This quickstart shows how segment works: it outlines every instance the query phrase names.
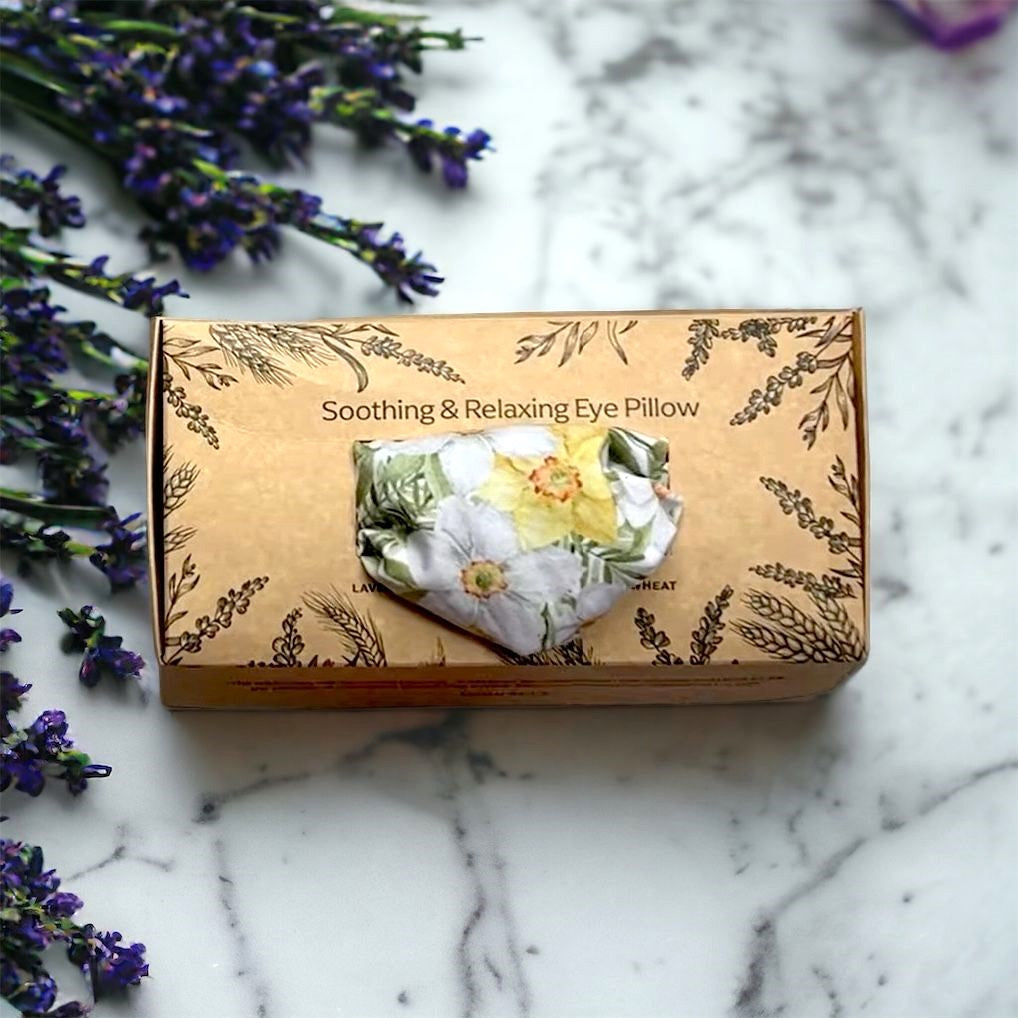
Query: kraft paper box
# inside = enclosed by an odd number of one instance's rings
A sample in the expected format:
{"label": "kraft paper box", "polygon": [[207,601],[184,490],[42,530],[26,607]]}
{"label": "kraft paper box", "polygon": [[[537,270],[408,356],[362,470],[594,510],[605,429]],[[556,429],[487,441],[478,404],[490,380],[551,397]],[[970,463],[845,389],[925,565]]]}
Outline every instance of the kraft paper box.
{"label": "kraft paper box", "polygon": [[[852,310],[646,312],[423,316],[274,323],[157,319],[153,325],[149,412],[150,550],[154,624],[163,702],[172,707],[330,707],[691,703],[805,699],[830,690],[862,665],[868,651],[868,514],[862,314]],[[668,442],[669,486],[683,501],[677,536],[661,566],[567,643],[523,656],[453,626],[396,596],[367,574],[357,552],[355,447],[359,444],[534,424],[562,430],[578,425],[625,429]]]}

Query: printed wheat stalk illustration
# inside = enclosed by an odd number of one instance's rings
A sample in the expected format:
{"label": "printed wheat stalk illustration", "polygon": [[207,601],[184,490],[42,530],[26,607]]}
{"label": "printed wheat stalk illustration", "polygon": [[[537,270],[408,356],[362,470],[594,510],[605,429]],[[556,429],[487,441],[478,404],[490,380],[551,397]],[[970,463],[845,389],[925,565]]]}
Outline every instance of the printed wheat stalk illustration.
{"label": "printed wheat stalk illustration", "polygon": [[422,352],[405,346],[394,331],[379,323],[364,323],[353,325],[316,323],[300,324],[274,323],[214,323],[209,326],[209,337],[228,365],[250,375],[256,382],[284,387],[293,383],[294,373],[284,361],[298,362],[310,368],[343,361],[354,375],[358,393],[370,384],[364,360],[373,356],[452,382],[464,383],[464,378],[445,361],[433,358]]}
{"label": "printed wheat stalk illustration", "polygon": [[824,647],[818,647],[798,636],[772,627],[742,620],[737,620],[730,625],[746,642],[763,651],[773,658],[798,663],[826,663],[841,660],[841,654],[833,654]]}
{"label": "printed wheat stalk illustration", "polygon": [[307,591],[303,598],[304,604],[317,615],[321,624],[340,637],[344,648],[346,664],[374,667],[383,667],[387,661],[381,634],[369,613],[360,613],[348,597],[333,588],[326,592]]}
{"label": "printed wheat stalk illustration", "polygon": [[575,355],[582,354],[590,342],[597,336],[603,324],[603,333],[610,347],[624,364],[628,364],[628,357],[620,338],[637,325],[639,320],[630,320],[622,326],[618,320],[609,319],[603,322],[595,319],[584,325],[580,320],[558,321],[549,320],[548,324],[554,328],[549,332],[524,336],[516,340],[516,364],[527,361],[531,356],[544,357],[553,351],[561,339],[561,353],[557,367],[562,367]]}
{"label": "printed wheat stalk illustration", "polygon": [[789,599],[773,595],[760,590],[751,589],[744,596],[744,604],[758,617],[801,639],[805,643],[815,647],[831,655],[831,660],[837,660],[841,655],[841,646],[838,640],[830,635],[817,621],[797,607]]}
{"label": "printed wheat stalk illustration", "polygon": [[[168,446],[164,449],[162,466],[163,488],[162,508],[164,521],[184,504],[200,473],[199,467],[187,460],[177,466],[173,465],[173,448]],[[168,528],[163,535],[163,552],[168,554],[183,548],[196,532],[196,527],[180,525]]]}
{"label": "printed wheat stalk illustration", "polygon": [[164,451],[162,473],[163,479],[163,499],[162,504],[164,519],[181,507],[194,486],[200,474],[200,470],[192,461],[185,461],[173,467],[173,450],[171,446],[167,446]]}
{"label": "printed wheat stalk illustration", "polygon": [[817,590],[808,592],[817,606],[820,617],[828,624],[830,634],[835,637],[850,657],[857,659],[863,656],[864,648],[861,634],[844,607],[838,600],[825,596]]}
{"label": "printed wheat stalk illustration", "polygon": [[566,643],[548,650],[528,655],[521,655],[503,647],[495,647],[496,652],[501,660],[508,664],[538,666],[545,665],[574,667],[579,666],[591,666],[599,663],[591,650],[580,637],[576,637]]}

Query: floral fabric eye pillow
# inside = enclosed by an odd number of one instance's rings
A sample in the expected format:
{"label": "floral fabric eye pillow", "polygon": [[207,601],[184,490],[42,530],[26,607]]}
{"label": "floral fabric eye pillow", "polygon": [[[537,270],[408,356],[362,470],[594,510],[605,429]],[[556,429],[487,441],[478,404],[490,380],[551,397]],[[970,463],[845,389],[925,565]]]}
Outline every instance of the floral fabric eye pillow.
{"label": "floral fabric eye pillow", "polygon": [[418,440],[355,442],[358,554],[368,574],[398,595],[465,630],[487,638],[520,655],[531,655],[569,641],[583,624],[604,614],[624,592],[658,569],[674,541],[682,501],[668,489],[668,442],[621,429],[586,426],[515,426],[468,434],[448,434]]}

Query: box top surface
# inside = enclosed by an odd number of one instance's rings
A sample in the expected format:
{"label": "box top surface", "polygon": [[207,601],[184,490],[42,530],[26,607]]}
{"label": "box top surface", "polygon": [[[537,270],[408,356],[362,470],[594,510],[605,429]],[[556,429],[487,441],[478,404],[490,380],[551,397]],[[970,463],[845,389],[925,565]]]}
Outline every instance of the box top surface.
{"label": "box top surface", "polygon": [[718,661],[853,661],[863,656],[865,644],[865,458],[861,315],[852,310],[416,316],[293,323],[247,323],[160,319],[155,324],[151,411],[152,551],[158,649],[163,664],[212,665],[347,663],[434,667],[491,664],[503,660],[491,646],[419,612],[372,584],[355,556],[353,441],[423,436],[516,423],[583,422],[625,427],[669,440],[672,486],[685,500],[678,540],[661,570],[588,628],[576,653],[607,665]]}

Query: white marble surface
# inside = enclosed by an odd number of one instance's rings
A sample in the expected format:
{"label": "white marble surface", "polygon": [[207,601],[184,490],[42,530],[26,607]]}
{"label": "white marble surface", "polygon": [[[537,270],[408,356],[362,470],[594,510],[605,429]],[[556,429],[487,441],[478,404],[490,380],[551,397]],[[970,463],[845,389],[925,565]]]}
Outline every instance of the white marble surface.
{"label": "white marble surface", "polygon": [[[422,106],[439,119],[492,129],[499,149],[460,196],[418,179],[399,154],[359,155],[341,135],[323,135],[307,185],[341,211],[385,218],[425,248],[450,279],[432,310],[864,304],[870,331],[874,597],[872,661],[848,686],[825,702],[779,707],[492,712],[257,715],[167,714],[147,673],[144,692],[77,688],[73,663],[56,650],[55,606],[103,597],[84,570],[18,589],[26,642],[7,657],[13,670],[35,683],[31,705],[65,707],[79,741],[116,772],[82,799],[8,796],[6,834],[38,842],[87,905],[85,916],[148,943],[153,975],[123,1012],[142,1018],[466,1017],[909,1018],[1016,1015],[1016,895],[1016,481],[1015,110],[1018,26],[958,56],[927,49],[881,5],[859,1],[528,0],[435,6],[437,16],[487,38],[468,53],[434,58]],[[187,278],[193,315],[288,317],[368,313],[387,305],[364,270],[299,238],[276,265],[255,271],[239,263],[212,279]],[[134,221],[105,183],[72,181],[106,209],[100,222],[123,265],[138,261]],[[108,601],[110,625],[151,656],[143,595]],[[117,460],[116,501],[123,510],[143,504],[139,450]],[[16,151],[57,153],[43,137],[9,132]]]}

